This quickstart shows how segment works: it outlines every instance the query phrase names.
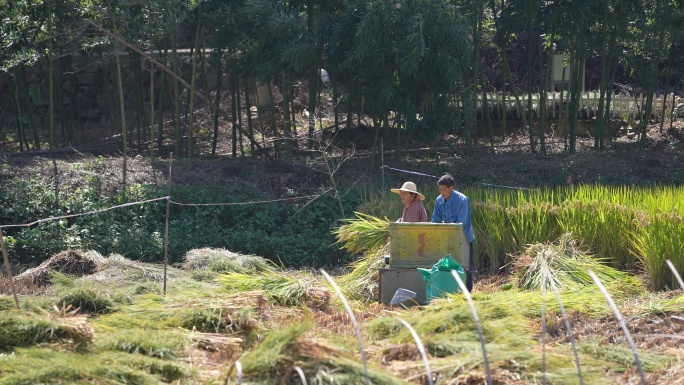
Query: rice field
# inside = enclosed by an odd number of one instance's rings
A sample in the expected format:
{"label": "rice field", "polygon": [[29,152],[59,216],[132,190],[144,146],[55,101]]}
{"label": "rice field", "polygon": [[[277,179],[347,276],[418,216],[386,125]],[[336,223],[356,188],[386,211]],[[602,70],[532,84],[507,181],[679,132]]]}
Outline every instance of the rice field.
{"label": "rice field", "polygon": [[[519,253],[528,245],[541,242],[551,242],[565,233],[571,233],[577,241],[605,263],[622,270],[648,273],[650,289],[659,290],[678,287],[676,280],[665,266],[665,260],[670,260],[679,271],[684,271],[684,187],[676,186],[642,187],[593,185],[580,185],[541,189],[523,190],[468,186],[460,190],[470,198],[475,236],[475,265],[481,274],[490,275],[499,273],[510,261],[510,256]],[[366,203],[358,210],[363,214],[379,217],[389,216],[391,212],[398,217],[401,212],[401,202],[388,192],[375,193],[368,189],[365,194]],[[419,187],[426,196],[425,204],[428,214],[432,212],[435,198],[439,194],[435,185]]]}
{"label": "rice field", "polygon": [[[384,221],[361,215],[338,230],[340,245],[358,250],[362,255],[355,263],[332,277],[346,295],[360,328],[364,354],[360,354],[359,341],[342,302],[319,272],[281,269],[256,256],[246,256],[219,249],[191,250],[182,265],[168,268],[168,293],[162,291],[159,265],[128,261],[117,255],[98,257],[95,269],[80,276],[52,272],[46,284],[20,295],[21,309],[14,309],[11,296],[0,296],[0,384],[163,384],[350,384],[477,384],[491,382],[502,384],[577,384],[580,372],[584,383],[638,383],[636,362],[607,303],[585,272],[589,269],[596,272],[624,316],[633,335],[640,364],[649,383],[674,384],[684,371],[680,341],[684,328],[671,320],[684,314],[684,297],[681,291],[650,291],[642,278],[597,261],[568,233],[553,242],[531,244],[513,258],[508,275],[478,280],[471,296],[481,324],[489,366],[485,367],[476,322],[463,296],[455,295],[432,301],[430,305],[405,309],[377,303],[377,263],[385,249]],[[425,348],[430,377],[413,336],[400,320],[412,326]],[[561,312],[565,312],[572,327],[572,335],[566,327]],[[574,361],[573,350],[577,350],[580,366]],[[552,295],[551,288],[557,290],[560,302]],[[99,307],[78,304],[107,304]]]}
{"label": "rice field", "polygon": [[[681,217],[683,190],[675,187],[634,188],[597,186],[581,186],[542,190],[509,190],[469,187],[463,190],[471,199],[475,229],[478,276],[471,298],[483,331],[481,335],[465,297],[457,294],[431,301],[430,305],[408,308],[391,307],[378,302],[378,272],[388,248],[389,224],[401,211],[401,203],[394,194],[366,192],[366,203],[334,232],[340,247],[358,255],[354,263],[332,274],[360,326],[358,337],[343,303],[320,271],[284,269],[258,256],[240,254],[221,249],[195,249],[186,254],[182,264],[168,267],[168,291],[163,293],[163,266],[129,260],[119,255],[102,256],[92,251],[63,253],[21,278],[19,310],[5,288],[0,298],[0,385],[11,384],[356,384],[514,384],[641,383],[642,374],[647,383],[678,384],[682,377],[684,296],[664,260],[670,260],[680,272],[684,267],[684,224]],[[625,334],[608,302],[587,272],[595,273],[617,306],[630,337]],[[428,213],[432,212],[436,187],[424,188]],[[88,264],[89,269],[68,270],[75,259]],[[403,320],[412,327],[424,347],[422,352]]]}

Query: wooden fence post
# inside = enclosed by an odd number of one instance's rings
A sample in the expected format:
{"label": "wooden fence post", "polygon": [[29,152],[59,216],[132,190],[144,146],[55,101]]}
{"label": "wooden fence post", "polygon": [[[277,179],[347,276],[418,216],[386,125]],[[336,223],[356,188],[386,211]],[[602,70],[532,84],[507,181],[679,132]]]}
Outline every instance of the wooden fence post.
{"label": "wooden fence post", "polygon": [[10,282],[11,289],[17,309],[21,307],[18,299],[17,292],[14,280],[11,269],[11,267],[6,249],[2,228],[0,228],[0,246],[2,249],[7,276]]}

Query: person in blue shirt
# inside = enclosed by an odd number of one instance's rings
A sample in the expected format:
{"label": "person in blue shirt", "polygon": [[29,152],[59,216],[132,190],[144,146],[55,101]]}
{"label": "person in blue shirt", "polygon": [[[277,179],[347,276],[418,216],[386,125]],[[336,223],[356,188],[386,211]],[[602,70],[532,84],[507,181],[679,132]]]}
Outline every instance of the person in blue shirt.
{"label": "person in blue shirt", "polygon": [[460,262],[467,273],[466,286],[469,291],[472,291],[473,283],[473,278],[472,274],[474,261],[473,260],[473,243],[475,239],[472,223],[470,202],[467,196],[454,189],[455,183],[453,176],[446,174],[440,178],[437,184],[440,194],[436,199],[433,213],[431,221],[434,223],[463,223],[464,238],[467,242],[461,249],[463,254]]}

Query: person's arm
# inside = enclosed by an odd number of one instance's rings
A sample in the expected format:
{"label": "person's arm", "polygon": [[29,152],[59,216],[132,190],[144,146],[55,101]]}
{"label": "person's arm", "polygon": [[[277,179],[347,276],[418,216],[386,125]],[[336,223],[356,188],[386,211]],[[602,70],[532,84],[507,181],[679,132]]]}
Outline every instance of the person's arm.
{"label": "person's arm", "polygon": [[434,223],[441,223],[443,205],[439,204],[439,199],[437,199],[434,206],[433,213],[431,220]]}
{"label": "person's arm", "polygon": [[462,203],[462,207],[458,215],[457,222],[463,223],[465,233],[468,242],[472,242],[474,239],[474,232],[472,224],[471,207],[469,199],[466,197]]}

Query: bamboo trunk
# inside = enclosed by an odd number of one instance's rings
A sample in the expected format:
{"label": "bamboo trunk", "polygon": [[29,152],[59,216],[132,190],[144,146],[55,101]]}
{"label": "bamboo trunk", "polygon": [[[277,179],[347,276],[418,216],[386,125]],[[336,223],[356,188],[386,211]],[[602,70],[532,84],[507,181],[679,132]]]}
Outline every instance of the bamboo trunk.
{"label": "bamboo trunk", "polygon": [[[175,142],[174,149],[177,157],[182,156],[180,151],[182,142],[181,131],[180,104],[180,93],[178,81],[177,79],[173,79],[173,87],[174,95],[173,99],[174,109],[174,120]],[[179,62],[177,52],[177,46],[176,42],[175,29],[171,33],[171,40],[173,72],[180,77],[181,75],[179,68]]]}
{"label": "bamboo trunk", "polygon": [[215,157],[219,130],[219,116],[220,100],[222,88],[222,70],[221,51],[214,52],[215,67],[217,74],[217,85],[216,94],[215,98],[216,110],[214,114],[214,129],[212,141],[212,147],[211,158]]}

